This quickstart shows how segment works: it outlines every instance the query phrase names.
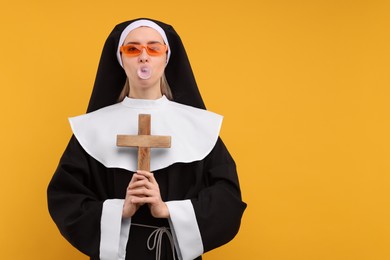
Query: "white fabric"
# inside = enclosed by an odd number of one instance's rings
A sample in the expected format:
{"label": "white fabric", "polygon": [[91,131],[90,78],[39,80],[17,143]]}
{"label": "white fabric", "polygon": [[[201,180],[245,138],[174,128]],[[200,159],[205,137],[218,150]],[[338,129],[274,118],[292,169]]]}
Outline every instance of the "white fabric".
{"label": "white fabric", "polygon": [[204,250],[200,232],[197,222],[195,213],[192,204],[190,200],[185,200],[181,201],[172,201],[166,202],[170,214],[169,223],[171,228],[175,243],[176,250],[178,254],[179,260],[191,260],[203,254]]}
{"label": "white fabric", "polygon": [[107,200],[103,203],[103,207],[101,221],[101,229],[100,252],[100,259],[103,260],[120,260],[125,259],[126,253],[126,247],[131,223],[131,219],[122,219],[122,212],[123,208],[124,200],[120,199],[111,199]]}
{"label": "white fabric", "polygon": [[124,219],[122,218],[121,228],[120,235],[119,248],[118,252],[119,258],[121,260],[125,260],[126,254],[127,241],[128,241],[131,223],[131,218]]}
{"label": "white fabric", "polygon": [[137,148],[129,147],[117,147],[116,144],[117,135],[134,135],[138,134],[138,114],[151,114],[151,135],[158,135],[171,136],[171,148],[152,148],[150,167],[152,171],[164,168],[178,162],[186,163],[201,160],[209,154],[217,141],[223,117],[217,114],[201,109],[199,109],[170,101],[164,96],[156,100],[146,100],[126,98],[120,103],[106,107],[90,113],[69,119],[74,135],[87,153],[107,167],[122,168],[133,172],[137,170]]}
{"label": "white fabric", "polygon": [[164,42],[168,47],[167,59],[166,64],[168,63],[170,56],[171,53],[169,43],[166,35],[164,31],[160,26],[153,22],[149,20],[138,20],[134,22],[129,24],[122,32],[120,38],[117,50],[117,57],[119,64],[123,67],[120,50],[120,48],[123,44],[128,34],[133,30],[140,27],[144,26],[152,28],[156,30],[162,37],[164,41]]}

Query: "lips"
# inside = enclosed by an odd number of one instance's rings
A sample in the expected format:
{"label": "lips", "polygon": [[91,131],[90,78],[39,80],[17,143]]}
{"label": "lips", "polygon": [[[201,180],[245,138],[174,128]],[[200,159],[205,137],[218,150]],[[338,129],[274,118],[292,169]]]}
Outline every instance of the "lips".
{"label": "lips", "polygon": [[137,74],[139,77],[140,78],[144,80],[149,79],[152,75],[152,69],[148,66],[141,66],[139,69],[138,67]]}

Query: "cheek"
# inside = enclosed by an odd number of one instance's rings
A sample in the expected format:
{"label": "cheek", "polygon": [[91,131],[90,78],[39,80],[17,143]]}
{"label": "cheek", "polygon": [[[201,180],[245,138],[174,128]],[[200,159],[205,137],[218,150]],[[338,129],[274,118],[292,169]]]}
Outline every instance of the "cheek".
{"label": "cheek", "polygon": [[166,60],[165,58],[160,60],[159,61],[156,65],[156,69],[163,72],[165,70],[166,64]]}
{"label": "cheek", "polygon": [[122,59],[123,68],[125,72],[128,75],[126,76],[130,76],[130,75],[134,70],[135,66],[134,62],[130,61],[132,60],[126,59]]}

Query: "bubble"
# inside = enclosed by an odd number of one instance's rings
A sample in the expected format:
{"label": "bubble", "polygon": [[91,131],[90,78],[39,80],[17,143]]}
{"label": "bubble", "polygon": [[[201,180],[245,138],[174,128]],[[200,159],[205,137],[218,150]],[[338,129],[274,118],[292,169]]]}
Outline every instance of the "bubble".
{"label": "bubble", "polygon": [[144,80],[149,79],[152,75],[152,71],[150,67],[146,66],[144,66],[140,67],[137,71],[137,73],[139,77],[140,78]]}

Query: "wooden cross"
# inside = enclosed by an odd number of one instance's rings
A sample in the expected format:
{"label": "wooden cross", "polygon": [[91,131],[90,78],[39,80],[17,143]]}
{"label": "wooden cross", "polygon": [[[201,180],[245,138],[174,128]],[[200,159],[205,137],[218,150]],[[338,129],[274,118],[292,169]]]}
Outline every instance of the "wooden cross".
{"label": "wooden cross", "polygon": [[150,148],[171,148],[171,136],[155,136],[151,135],[151,114],[139,114],[138,131],[138,135],[117,135],[117,146],[122,147],[138,147],[138,169],[141,170],[150,171]]}

